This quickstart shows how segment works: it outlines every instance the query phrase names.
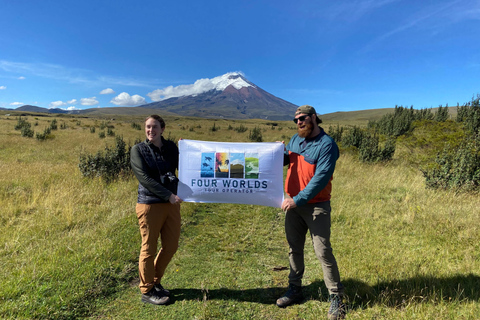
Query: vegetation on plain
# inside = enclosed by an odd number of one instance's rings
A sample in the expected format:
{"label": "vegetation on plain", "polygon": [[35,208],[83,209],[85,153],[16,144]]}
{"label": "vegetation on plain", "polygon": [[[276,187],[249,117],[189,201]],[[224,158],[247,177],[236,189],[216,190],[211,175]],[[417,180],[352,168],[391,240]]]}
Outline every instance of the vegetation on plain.
{"label": "vegetation on plain", "polygon": [[[284,309],[275,307],[275,300],[283,294],[288,284],[288,248],[283,231],[284,215],[279,208],[246,205],[182,203],[182,231],[180,247],[166,273],[163,284],[175,297],[174,304],[164,307],[141,304],[138,288],[137,262],[140,240],[135,212],[137,181],[128,171],[129,147],[144,138],[144,133],[131,123],[142,125],[144,117],[118,117],[114,120],[62,116],[67,126],[45,142],[23,136],[17,125],[36,121],[32,127],[48,128],[54,118],[0,114],[0,244],[0,319],[127,319],[150,318],[191,319],[315,319],[325,317],[329,305],[321,271],[313,251],[306,249],[305,299],[303,303]],[[339,143],[341,151],[333,182],[332,215],[332,241],[346,290],[349,312],[346,319],[476,319],[480,311],[480,249],[478,169],[466,165],[478,162],[478,99],[459,108],[457,118],[440,121],[436,117],[413,120],[405,133],[393,137],[357,122],[325,122],[324,127]],[[296,131],[291,122],[277,121],[275,126],[262,120],[214,120],[167,116],[165,137],[174,141],[180,138],[213,141],[251,142],[250,136],[256,129],[264,141],[288,141]],[[395,152],[388,159],[362,160],[360,148],[369,138],[372,154],[392,149],[386,143],[395,143]],[[431,186],[425,173],[442,168],[442,174],[433,175],[439,182],[460,173],[473,172],[469,179],[456,176],[459,183]],[[94,132],[104,132],[115,129],[115,135],[100,137]]]}

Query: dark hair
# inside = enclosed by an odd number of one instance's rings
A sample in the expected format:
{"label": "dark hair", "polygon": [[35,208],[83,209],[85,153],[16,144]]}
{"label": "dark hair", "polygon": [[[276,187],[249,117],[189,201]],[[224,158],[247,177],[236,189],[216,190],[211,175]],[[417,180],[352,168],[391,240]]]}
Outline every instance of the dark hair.
{"label": "dark hair", "polygon": [[158,115],[152,115],[148,116],[145,120],[145,122],[149,119],[151,119],[149,118],[156,120],[160,123],[160,127],[163,128],[165,128],[165,122],[162,117],[161,117]]}

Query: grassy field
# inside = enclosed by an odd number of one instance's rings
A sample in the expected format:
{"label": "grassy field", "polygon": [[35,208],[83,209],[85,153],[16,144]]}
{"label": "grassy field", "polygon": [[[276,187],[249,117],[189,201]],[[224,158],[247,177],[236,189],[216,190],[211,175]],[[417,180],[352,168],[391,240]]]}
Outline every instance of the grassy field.
{"label": "grassy field", "polygon": [[[78,168],[80,153],[94,153],[115,142],[113,137],[99,138],[99,133],[106,124],[129,143],[144,138],[143,130],[132,128],[131,123],[143,124],[143,117],[114,116],[91,118],[56,116],[60,128],[61,123],[67,128],[52,131],[53,137],[45,141],[22,137],[14,128],[18,118],[0,113],[0,312],[1,319],[155,319],[325,319],[329,304],[320,267],[308,239],[306,247],[305,302],[285,309],[275,307],[275,301],[287,287],[288,248],[283,231],[284,215],[279,208],[243,205],[183,203],[182,208],[182,232],[179,249],[167,270],[163,283],[176,296],[173,304],[161,307],[141,304],[138,286],[137,263],[140,241],[135,211],[137,181],[132,177],[107,184],[99,179],[84,179]],[[424,179],[417,167],[411,165],[410,153],[403,151],[388,164],[362,165],[353,155],[345,154],[339,159],[333,183],[332,216],[332,242],[346,289],[349,311],[346,319],[477,319],[480,312],[480,233],[479,229],[480,205],[478,194],[460,194],[426,189]],[[260,127],[264,141],[288,141],[295,131],[293,122],[271,122],[256,120],[235,121],[166,117],[165,137],[213,141],[248,141],[249,130]],[[35,131],[42,132],[54,118],[30,114],[27,118]]]}

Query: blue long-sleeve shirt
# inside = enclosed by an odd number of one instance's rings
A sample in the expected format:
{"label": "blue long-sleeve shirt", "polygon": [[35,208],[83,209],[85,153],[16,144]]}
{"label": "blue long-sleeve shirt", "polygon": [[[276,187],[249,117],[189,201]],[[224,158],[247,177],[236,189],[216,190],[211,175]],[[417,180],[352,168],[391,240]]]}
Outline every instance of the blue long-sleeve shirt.
{"label": "blue long-sleeve shirt", "polygon": [[293,198],[296,205],[299,206],[309,203],[324,202],[330,200],[331,194],[333,174],[337,160],[339,156],[339,150],[337,145],[334,140],[321,129],[321,133],[312,139],[299,138],[298,134],[294,135],[286,147],[285,156],[286,162],[289,166],[286,179],[285,190],[288,195]]}

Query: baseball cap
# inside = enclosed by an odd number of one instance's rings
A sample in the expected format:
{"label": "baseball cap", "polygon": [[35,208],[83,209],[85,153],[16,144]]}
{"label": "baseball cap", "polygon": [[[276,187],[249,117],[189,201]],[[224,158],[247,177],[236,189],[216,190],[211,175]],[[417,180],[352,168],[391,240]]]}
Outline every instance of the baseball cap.
{"label": "baseball cap", "polygon": [[316,115],[317,123],[318,124],[322,123],[322,120],[321,120],[316,112],[315,108],[309,105],[303,105],[299,107],[298,107],[295,113],[295,115],[302,114],[314,114]]}

